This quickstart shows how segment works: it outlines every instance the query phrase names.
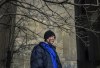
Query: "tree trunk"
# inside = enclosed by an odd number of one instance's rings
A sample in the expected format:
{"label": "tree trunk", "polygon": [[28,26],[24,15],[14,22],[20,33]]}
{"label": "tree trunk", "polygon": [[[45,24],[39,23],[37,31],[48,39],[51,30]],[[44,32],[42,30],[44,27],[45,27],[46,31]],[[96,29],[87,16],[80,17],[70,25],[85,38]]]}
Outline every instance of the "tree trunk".
{"label": "tree trunk", "polygon": [[14,28],[15,22],[15,15],[10,15],[7,13],[15,13],[16,11],[16,7],[15,6],[10,4],[11,3],[5,3],[4,5],[0,6],[0,68],[10,68],[10,65],[12,56],[12,52],[14,40],[14,36],[15,26]]}

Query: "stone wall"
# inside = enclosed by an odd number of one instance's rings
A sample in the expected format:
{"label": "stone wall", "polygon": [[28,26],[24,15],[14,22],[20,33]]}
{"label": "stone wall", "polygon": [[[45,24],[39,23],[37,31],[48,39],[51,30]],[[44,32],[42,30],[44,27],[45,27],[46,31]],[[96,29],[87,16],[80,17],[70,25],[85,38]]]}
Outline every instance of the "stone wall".
{"label": "stone wall", "polygon": [[12,46],[14,37],[13,35],[14,31],[14,27],[13,27],[15,23],[15,15],[10,15],[10,13],[11,13],[15,14],[16,12],[16,6],[14,6],[9,3],[5,3],[4,4],[5,0],[1,0],[3,1],[0,0],[0,64],[0,68],[6,68],[6,66],[8,66],[6,63],[10,62],[10,59],[8,59],[8,55],[9,56],[11,56],[11,54],[9,55],[8,52],[9,50],[10,52],[13,46],[13,44]]}
{"label": "stone wall", "polygon": [[[23,33],[19,35],[16,39],[17,42],[19,42],[19,43],[15,43],[15,51],[17,50],[19,51],[15,53],[13,57],[12,66],[11,68],[30,68],[30,58],[31,52],[34,46],[35,45],[39,43],[40,41],[44,41],[43,36],[46,30],[50,29],[55,32],[56,36],[56,40],[54,44],[54,46],[55,44],[57,48],[57,52],[60,58],[63,68],[77,68],[77,59],[76,44],[76,39],[75,26],[74,28],[75,24],[75,23],[73,19],[74,19],[74,6],[68,4],[66,5],[65,5],[68,9],[69,7],[68,12],[70,13],[66,13],[65,9],[64,11],[62,7],[56,6],[54,7],[53,5],[49,6],[54,9],[54,10],[60,14],[62,14],[61,16],[65,17],[66,19],[67,17],[70,18],[66,21],[68,21],[68,24],[69,22],[71,26],[65,26],[67,25],[63,26],[63,27],[67,29],[66,31],[62,31],[61,29],[53,27],[54,26],[49,26],[49,27],[44,25],[32,20],[28,20],[28,23],[25,24],[24,22],[24,26],[28,27],[30,30],[35,32],[36,34],[31,33],[30,31],[26,31],[26,33],[31,34],[26,36],[30,37],[32,38],[28,38],[27,43],[26,45],[26,43],[22,45],[21,44],[23,40],[23,38],[21,38],[25,35]],[[48,23],[46,20],[43,20],[43,22]],[[73,0],[69,0],[73,2],[75,1]],[[53,24],[51,21],[50,24]],[[40,36],[35,35],[37,34]],[[69,16],[71,15],[72,17]],[[62,22],[61,20],[60,22]],[[40,19],[41,21],[41,18]]]}

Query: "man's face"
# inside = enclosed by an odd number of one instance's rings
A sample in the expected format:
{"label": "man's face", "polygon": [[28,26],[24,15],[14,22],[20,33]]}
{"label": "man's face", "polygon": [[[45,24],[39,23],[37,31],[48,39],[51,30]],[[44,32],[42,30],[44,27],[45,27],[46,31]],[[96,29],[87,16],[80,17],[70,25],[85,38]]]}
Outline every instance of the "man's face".
{"label": "man's face", "polygon": [[55,36],[52,36],[48,38],[47,41],[48,43],[53,44],[55,40]]}

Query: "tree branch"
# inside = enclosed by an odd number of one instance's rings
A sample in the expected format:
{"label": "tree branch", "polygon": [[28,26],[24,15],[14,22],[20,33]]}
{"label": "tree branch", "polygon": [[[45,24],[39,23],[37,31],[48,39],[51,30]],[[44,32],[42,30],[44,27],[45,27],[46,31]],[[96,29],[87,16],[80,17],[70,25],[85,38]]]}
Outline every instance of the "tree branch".
{"label": "tree branch", "polygon": [[77,4],[70,2],[67,0],[60,2],[53,1],[43,0],[44,2],[56,4],[68,4],[76,6],[99,6],[99,4]]}

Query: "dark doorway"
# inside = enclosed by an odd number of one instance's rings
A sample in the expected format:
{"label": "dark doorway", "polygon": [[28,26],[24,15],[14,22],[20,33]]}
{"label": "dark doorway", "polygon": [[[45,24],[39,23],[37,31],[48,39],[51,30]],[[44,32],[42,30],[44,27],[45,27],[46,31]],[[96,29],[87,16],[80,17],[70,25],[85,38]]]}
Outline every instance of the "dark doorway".
{"label": "dark doorway", "polygon": [[[100,14],[100,12],[92,12],[94,11],[98,11],[96,10],[100,9],[100,7],[96,6],[95,7],[93,6],[75,6],[75,15],[76,23],[75,21],[76,28],[76,32],[77,36],[76,34],[77,42],[77,62],[78,68],[96,68],[100,67],[100,16],[97,15]],[[80,4],[97,4],[97,0],[75,0],[75,3]]]}

